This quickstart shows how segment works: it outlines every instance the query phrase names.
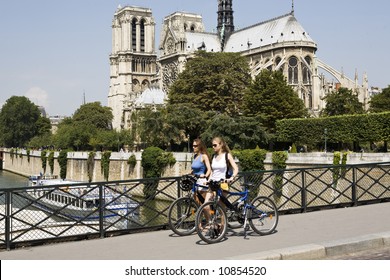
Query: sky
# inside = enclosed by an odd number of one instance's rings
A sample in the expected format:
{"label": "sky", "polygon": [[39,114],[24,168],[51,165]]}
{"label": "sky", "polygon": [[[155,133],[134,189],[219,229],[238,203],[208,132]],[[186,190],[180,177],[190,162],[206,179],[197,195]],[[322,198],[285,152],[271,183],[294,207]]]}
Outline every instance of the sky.
{"label": "sky", "polygon": [[[86,103],[98,101],[106,107],[109,88],[109,56],[111,52],[112,40],[111,25],[117,6],[137,6],[151,8],[156,24],[156,44],[159,44],[159,36],[164,17],[177,11],[184,11],[202,15],[206,31],[213,32],[217,27],[217,0],[123,0],[1,0],[0,7],[0,107],[12,96],[25,96],[39,106],[44,106],[49,116],[57,115],[70,116],[82,105],[85,96]],[[390,9],[390,0],[357,1],[353,0],[294,0],[295,17],[318,45],[317,58],[353,79],[357,70],[360,84],[365,72],[368,76],[369,85],[384,88],[390,85],[390,76],[387,69],[390,64],[389,48],[390,44],[390,20],[388,16]],[[289,13],[292,8],[292,0],[233,0],[234,22],[236,29],[242,28]]]}

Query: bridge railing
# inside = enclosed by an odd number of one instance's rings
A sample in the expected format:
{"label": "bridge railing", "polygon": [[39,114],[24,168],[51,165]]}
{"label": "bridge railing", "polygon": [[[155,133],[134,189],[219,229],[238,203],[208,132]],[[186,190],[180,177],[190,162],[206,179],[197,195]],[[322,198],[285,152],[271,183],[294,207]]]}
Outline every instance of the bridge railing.
{"label": "bridge railing", "polygon": [[[103,238],[109,236],[140,231],[154,230],[167,228],[167,214],[170,204],[177,198],[184,195],[179,187],[181,177],[162,178],[84,183],[66,185],[38,186],[0,190],[0,248],[10,249],[21,246],[89,238]],[[281,214],[303,212],[332,207],[347,207],[390,200],[390,163],[330,166],[249,172],[241,172],[230,188],[239,190],[244,182],[251,182],[255,185],[250,191],[250,196],[264,195],[273,198]]]}

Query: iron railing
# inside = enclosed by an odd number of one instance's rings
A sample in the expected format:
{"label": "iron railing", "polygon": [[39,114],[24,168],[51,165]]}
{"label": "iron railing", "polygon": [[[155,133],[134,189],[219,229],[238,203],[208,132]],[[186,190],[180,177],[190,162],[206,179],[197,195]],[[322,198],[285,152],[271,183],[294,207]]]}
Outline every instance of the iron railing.
{"label": "iron railing", "polygon": [[[183,195],[179,187],[180,177],[131,180],[74,184],[68,186],[60,185],[3,189],[0,193],[0,248],[10,249],[21,246],[89,238],[103,238],[109,236],[140,231],[163,229],[167,227],[167,212],[172,201]],[[386,201],[390,201],[390,163],[328,166],[309,168],[248,172],[240,173],[238,178],[232,185],[232,189],[239,189],[243,182],[252,182],[256,186],[251,191],[251,197],[262,195],[270,197],[275,201],[281,214],[311,211],[321,208],[355,206],[362,204]]]}

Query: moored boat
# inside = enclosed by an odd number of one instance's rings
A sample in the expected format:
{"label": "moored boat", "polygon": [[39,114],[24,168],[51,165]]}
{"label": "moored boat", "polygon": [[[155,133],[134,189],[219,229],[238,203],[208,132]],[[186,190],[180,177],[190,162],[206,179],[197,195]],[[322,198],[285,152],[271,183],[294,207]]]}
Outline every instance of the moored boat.
{"label": "moored boat", "polygon": [[137,217],[139,213],[139,204],[127,196],[122,194],[113,187],[105,186],[89,185],[84,182],[80,182],[60,179],[53,177],[45,176],[41,175],[33,175],[29,177],[29,185],[35,187],[28,190],[27,194],[31,201],[34,207],[70,220],[93,221],[97,221],[101,218],[112,221],[123,219],[128,221],[134,221]]}

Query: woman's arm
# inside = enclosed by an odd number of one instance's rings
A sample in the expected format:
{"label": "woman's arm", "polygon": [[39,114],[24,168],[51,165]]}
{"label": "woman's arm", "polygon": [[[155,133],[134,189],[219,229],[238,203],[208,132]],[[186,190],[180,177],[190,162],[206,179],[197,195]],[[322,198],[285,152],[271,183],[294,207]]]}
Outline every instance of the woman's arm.
{"label": "woman's arm", "polygon": [[207,169],[205,176],[206,178],[210,178],[209,177],[211,174],[211,166],[210,161],[208,156],[204,154],[203,156],[202,154],[202,159]]}
{"label": "woman's arm", "polygon": [[232,157],[231,153],[228,153],[228,159],[229,163],[233,170],[233,174],[231,178],[230,179],[232,180],[237,176],[238,172],[238,167],[235,161],[234,160],[233,155]]}

